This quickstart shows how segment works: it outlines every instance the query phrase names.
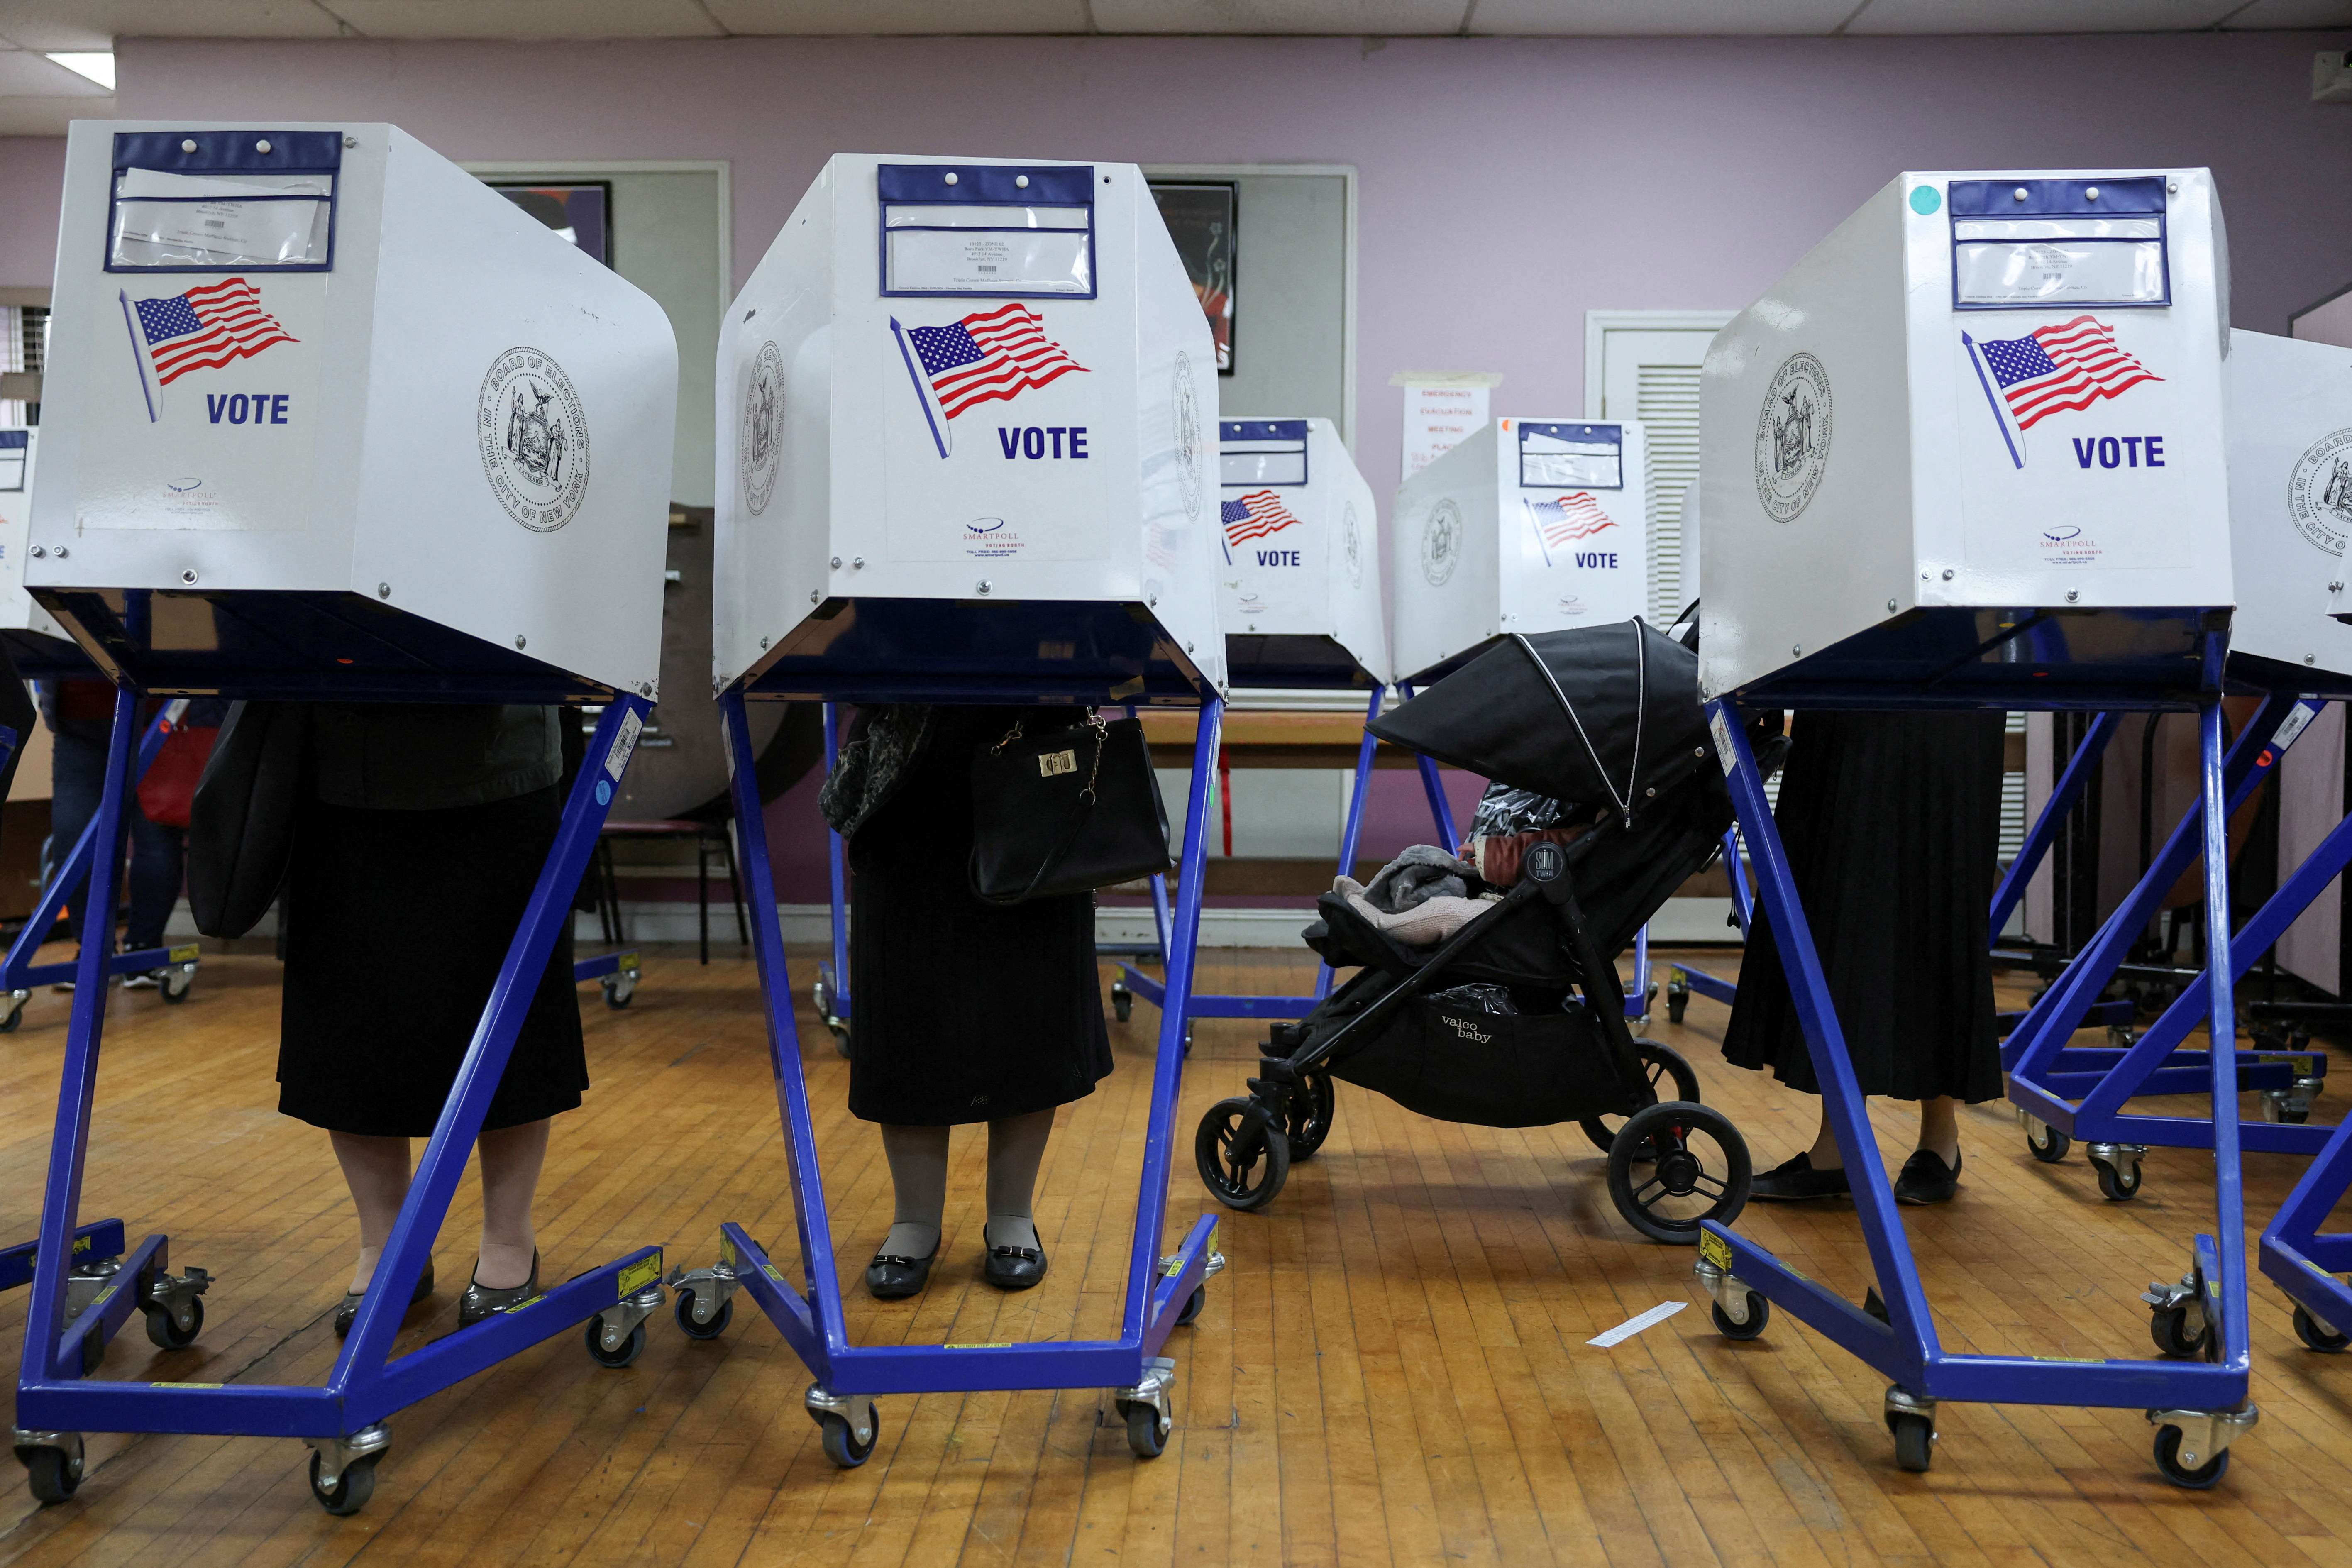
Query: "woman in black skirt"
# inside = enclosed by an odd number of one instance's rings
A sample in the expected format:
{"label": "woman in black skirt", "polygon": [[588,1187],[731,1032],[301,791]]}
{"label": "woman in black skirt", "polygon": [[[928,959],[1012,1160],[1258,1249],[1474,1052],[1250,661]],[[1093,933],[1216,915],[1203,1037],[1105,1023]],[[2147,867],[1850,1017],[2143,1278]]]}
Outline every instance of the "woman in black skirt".
{"label": "woman in black skirt", "polygon": [[853,1115],[879,1124],[896,1195],[894,1224],[865,1274],[867,1289],[879,1300],[905,1299],[924,1289],[940,1246],[951,1126],[983,1121],[989,1128],[983,1278],[1003,1289],[1026,1289],[1043,1279],[1048,1264],[1033,1219],[1033,1192],[1057,1107],[1086,1096],[1113,1067],[1101,1006],[1091,894],[1043,898],[1008,906],[983,902],[970,891],[968,865],[973,844],[971,769],[975,753],[1022,724],[1029,734],[1068,726],[1080,717],[1074,709],[894,706],[861,709],[821,799],[827,817],[847,840],[852,871],[850,967],[855,1006],[849,1104]]}
{"label": "woman in black skirt", "polygon": [[[2004,742],[2001,713],[1807,711],[1798,714],[1774,816],[1862,1092],[1920,1102],[1917,1145],[1894,1186],[1899,1201],[1921,1205],[1951,1199],[1960,1169],[1957,1106],[2000,1098],[2002,1091],[1990,954],[1990,905],[1995,886]],[[1791,1089],[1820,1092],[1775,936],[1759,903],[1752,923],[1722,1054],[1736,1066],[1769,1068]],[[1826,1117],[1811,1149],[1754,1179],[1758,1200],[1792,1200],[1847,1194],[1851,1187]]]}
{"label": "woman in black skirt", "polygon": [[[347,1335],[411,1183],[411,1141],[433,1133],[557,831],[561,814],[559,710],[536,706],[320,703],[309,710],[308,796],[298,817],[286,892],[287,929],[279,1079],[281,1112],[329,1131],[360,1220],[359,1257],[334,1328]],[[459,1308],[463,1326],[537,1294],[539,1267],[530,1212],[553,1115],[577,1107],[588,1082],[567,917],[540,981],[478,1139],[485,1212],[478,1261]],[[433,1292],[429,1260],[410,1304]]]}

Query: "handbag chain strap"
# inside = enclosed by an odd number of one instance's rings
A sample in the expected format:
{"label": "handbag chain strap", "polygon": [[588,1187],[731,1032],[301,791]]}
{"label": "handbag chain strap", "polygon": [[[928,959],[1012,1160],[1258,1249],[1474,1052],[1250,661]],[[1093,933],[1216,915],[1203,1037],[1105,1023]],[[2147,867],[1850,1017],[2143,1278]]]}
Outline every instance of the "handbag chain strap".
{"label": "handbag chain strap", "polygon": [[[1091,805],[1097,800],[1097,787],[1103,753],[1107,748],[1108,722],[1097,709],[1090,707],[1085,710],[1087,726],[1092,730],[1097,744],[1087,781],[1079,796]],[[1023,737],[1024,721],[1017,720],[1013,727],[989,748],[991,757],[1000,755],[1005,747]]]}

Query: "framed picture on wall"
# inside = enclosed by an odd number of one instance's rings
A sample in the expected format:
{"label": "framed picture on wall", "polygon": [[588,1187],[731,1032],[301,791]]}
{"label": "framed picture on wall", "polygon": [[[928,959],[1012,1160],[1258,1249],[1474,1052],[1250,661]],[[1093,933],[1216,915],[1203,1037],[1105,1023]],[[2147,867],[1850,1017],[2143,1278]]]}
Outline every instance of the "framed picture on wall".
{"label": "framed picture on wall", "polygon": [[557,234],[608,267],[613,264],[610,242],[611,184],[608,181],[555,184],[489,182],[486,182]]}
{"label": "framed picture on wall", "polygon": [[1150,182],[1150,189],[1203,308],[1213,334],[1219,374],[1232,375],[1234,369],[1234,354],[1237,186],[1233,183]]}

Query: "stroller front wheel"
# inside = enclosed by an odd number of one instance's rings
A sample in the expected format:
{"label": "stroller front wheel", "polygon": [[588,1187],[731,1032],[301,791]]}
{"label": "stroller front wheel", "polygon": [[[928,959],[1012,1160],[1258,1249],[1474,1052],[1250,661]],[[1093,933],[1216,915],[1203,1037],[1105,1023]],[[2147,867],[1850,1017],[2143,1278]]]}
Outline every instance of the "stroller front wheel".
{"label": "stroller front wheel", "polygon": [[1287,1179],[1291,1159],[1288,1139],[1265,1107],[1251,1098],[1231,1098],[1216,1103],[1204,1114],[1195,1136],[1196,1166],[1206,1187],[1224,1205],[1247,1212],[1262,1208],[1277,1195]]}
{"label": "stroller front wheel", "polygon": [[1295,1162],[1311,1158],[1326,1142],[1333,1126],[1336,1111],[1336,1091],[1329,1073],[1307,1073],[1299,1088],[1292,1092],[1287,1116],[1286,1139],[1290,1159]]}
{"label": "stroller front wheel", "polygon": [[1727,1118],[1703,1105],[1687,1101],[1670,1101],[1645,1108],[1625,1122],[1610,1152],[1607,1176],[1612,1201],[1631,1225],[1653,1240],[1679,1245],[1696,1245],[1704,1220],[1729,1226],[1743,1209],[1749,1194],[1753,1165],[1744,1139]]}

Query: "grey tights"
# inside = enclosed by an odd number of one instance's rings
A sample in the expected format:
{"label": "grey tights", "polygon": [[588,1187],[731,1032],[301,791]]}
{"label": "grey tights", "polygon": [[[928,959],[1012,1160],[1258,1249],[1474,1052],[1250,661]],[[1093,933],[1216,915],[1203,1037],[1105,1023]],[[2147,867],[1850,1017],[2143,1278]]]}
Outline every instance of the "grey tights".
{"label": "grey tights", "polygon": [[[882,1254],[919,1258],[929,1256],[938,1247],[945,1204],[950,1128],[882,1124],[880,1131],[895,1189],[894,1224],[879,1249]],[[1033,1219],[1034,1186],[1054,1124],[1053,1109],[988,1122],[986,1244],[1034,1247],[1039,1245]]]}

